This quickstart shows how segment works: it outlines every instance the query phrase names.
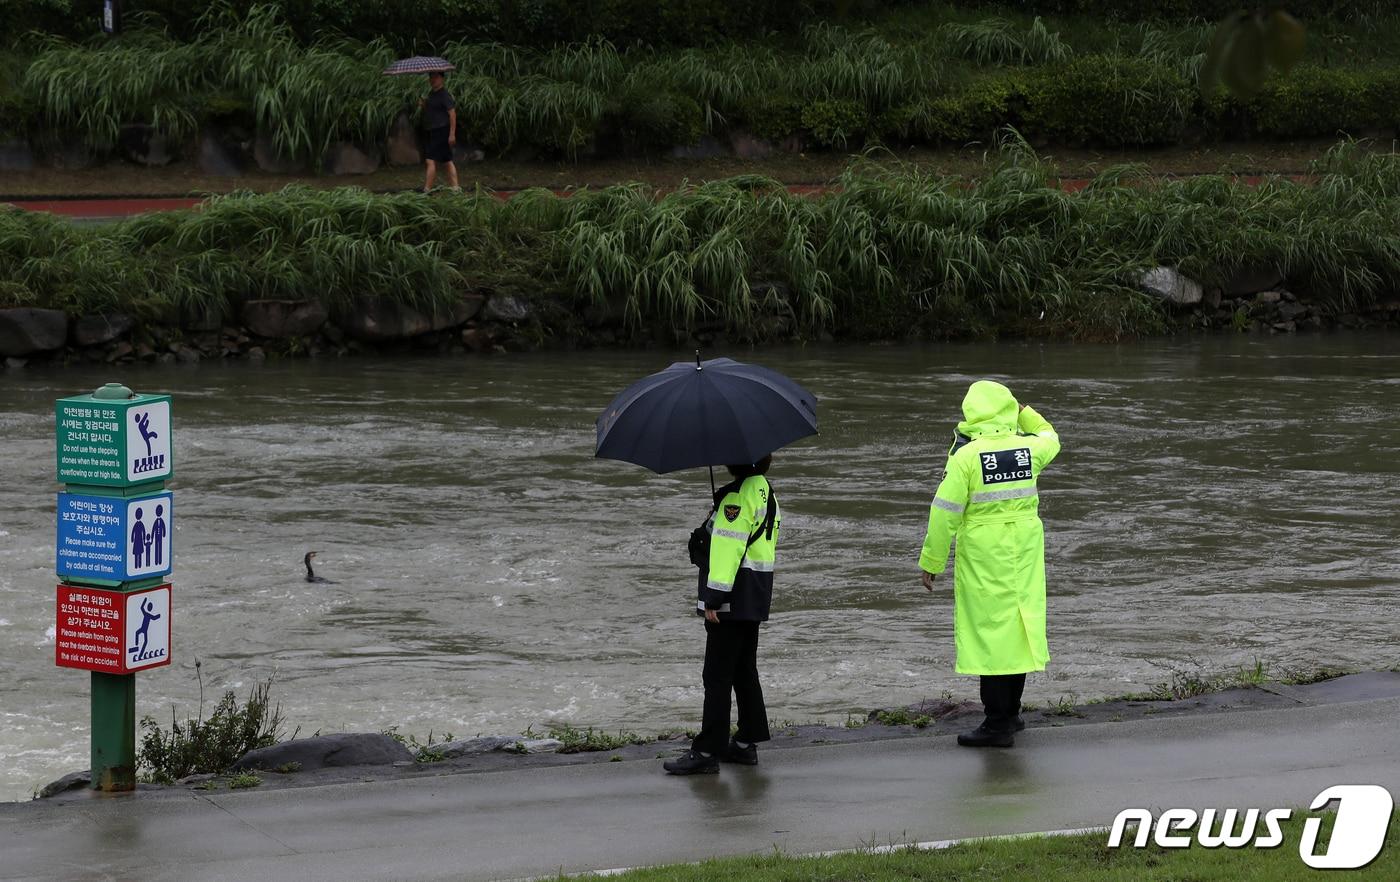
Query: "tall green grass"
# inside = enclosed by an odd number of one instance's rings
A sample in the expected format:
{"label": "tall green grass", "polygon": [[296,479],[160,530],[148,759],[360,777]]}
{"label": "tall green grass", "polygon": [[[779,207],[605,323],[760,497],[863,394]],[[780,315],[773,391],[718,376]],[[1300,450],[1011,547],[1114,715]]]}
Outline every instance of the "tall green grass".
{"label": "tall green grass", "polygon": [[[1400,98],[1400,15],[1314,25],[1307,70],[1315,72],[1301,98],[1282,83],[1248,106],[1199,101],[1192,90],[1211,29],[1203,24],[1128,24],[1073,17],[1031,17],[1006,8],[994,18],[942,3],[902,9],[859,28],[821,22],[784,37],[667,52],[641,45],[617,46],[602,40],[537,49],[445,39],[442,51],[459,69],[449,83],[458,100],[462,137],[501,154],[522,146],[574,157],[601,143],[632,150],[656,149],[739,126],[775,140],[803,132],[820,145],[854,150],[866,141],[987,142],[994,126],[1013,122],[1038,138],[1067,142],[1157,144],[1166,136],[1140,123],[1157,115],[1186,120],[1209,137],[1301,136],[1394,127],[1393,103]],[[273,6],[213,6],[204,15],[196,39],[176,42],[159,29],[137,26],[121,37],[76,44],[49,38],[8,50],[0,61],[0,127],[109,148],[125,124],[151,124],[178,141],[236,107],[283,153],[316,162],[334,140],[380,141],[401,112],[415,113],[422,80],[380,75],[396,51],[383,41],[363,42],[328,36],[308,45]],[[1074,65],[1100,56],[1144,81],[1179,80],[1191,106],[1156,106],[1162,90],[1145,92],[1124,81],[1086,97],[1084,90],[1104,78]],[[1086,139],[1073,119],[1078,107],[1034,107],[1035,101],[1067,94],[1092,103],[1097,121]],[[1072,117],[1037,131],[1049,113]]]}
{"label": "tall green grass", "polygon": [[218,196],[198,210],[149,215],[104,228],[80,228],[50,217],[13,211],[0,215],[0,298],[10,304],[44,305],[79,313],[124,310],[155,321],[193,314],[234,316],[241,300],[268,297],[320,300],[342,315],[362,297],[390,298],[427,311],[444,308],[466,291],[504,292],[557,302],[570,311],[602,305],[636,329],[667,327],[678,332],[718,322],[740,337],[762,338],[770,316],[788,317],[801,335],[830,330],[852,336],[955,336],[1007,333],[1106,338],[1156,331],[1167,321],[1162,307],[1136,290],[1136,275],[1155,264],[1177,266],[1204,283],[1218,282],[1243,265],[1277,264],[1297,289],[1328,309],[1351,310],[1395,294],[1400,276],[1400,244],[1393,221],[1400,216],[1400,156],[1339,146],[1319,168],[1313,186],[1275,179],[1253,187],[1219,175],[1172,182],[1146,180],[1132,168],[1112,169],[1081,194],[1054,187],[1048,168],[1023,142],[1009,136],[981,180],[951,181],[896,164],[863,163],[850,170],[827,196],[798,196],[763,178],[741,177],[658,194],[638,185],[587,190],[566,198],[535,190],[503,203],[488,193],[376,196],[353,187],[325,192],[293,187],[276,194]]}

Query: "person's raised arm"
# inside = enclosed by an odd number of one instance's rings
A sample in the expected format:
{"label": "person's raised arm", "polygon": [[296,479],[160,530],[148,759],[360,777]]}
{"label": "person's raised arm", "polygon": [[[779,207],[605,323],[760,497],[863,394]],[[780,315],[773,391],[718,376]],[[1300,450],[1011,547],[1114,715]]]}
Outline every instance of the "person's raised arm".
{"label": "person's raised arm", "polygon": [[1037,469],[1042,469],[1057,456],[1061,448],[1059,436],[1049,421],[1028,405],[1022,405],[1018,415],[1018,431],[1036,439],[1031,445],[1036,462]]}

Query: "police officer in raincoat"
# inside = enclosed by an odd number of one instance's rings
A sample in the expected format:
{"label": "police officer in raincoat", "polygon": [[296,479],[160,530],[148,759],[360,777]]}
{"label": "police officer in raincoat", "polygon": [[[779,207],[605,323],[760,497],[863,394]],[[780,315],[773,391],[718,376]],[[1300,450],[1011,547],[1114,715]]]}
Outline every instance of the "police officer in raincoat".
{"label": "police officer in raincoat", "polygon": [[931,506],[928,528],[920,559],[924,587],[932,592],[935,575],[943,573],[956,536],[954,577],[956,672],[980,676],[980,694],[987,716],[975,731],[957,736],[959,745],[1011,747],[1015,732],[1025,727],[1019,715],[1026,674],[1044,669],[1049,659],[1046,637],[1046,593],[1043,526],[1038,516],[1037,477],[1061,450],[1058,436],[1049,422],[1029,406],[1019,405],[1009,389],[1000,383],[983,380],[971,384],[962,404],[964,420],[959,423],[944,475]]}

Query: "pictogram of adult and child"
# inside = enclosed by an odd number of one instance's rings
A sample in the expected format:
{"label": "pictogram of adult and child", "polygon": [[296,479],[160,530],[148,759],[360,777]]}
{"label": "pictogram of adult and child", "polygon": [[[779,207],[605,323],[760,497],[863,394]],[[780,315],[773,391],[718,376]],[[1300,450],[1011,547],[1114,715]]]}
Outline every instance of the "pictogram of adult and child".
{"label": "pictogram of adult and child", "polygon": [[132,570],[138,570],[163,565],[163,548],[168,529],[164,516],[164,505],[158,504],[155,509],[155,516],[153,522],[149,528],[145,525],[143,508],[138,507],[135,511],[135,521],[132,526],[130,537],[131,543],[130,548],[133,561]]}

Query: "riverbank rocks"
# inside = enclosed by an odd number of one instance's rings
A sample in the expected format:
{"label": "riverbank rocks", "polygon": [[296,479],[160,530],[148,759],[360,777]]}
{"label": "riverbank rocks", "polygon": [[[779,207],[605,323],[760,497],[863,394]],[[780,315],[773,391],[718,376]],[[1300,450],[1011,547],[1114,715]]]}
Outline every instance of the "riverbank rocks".
{"label": "riverbank rocks", "polygon": [[0,309],[0,356],[22,356],[59,349],[64,345],[68,336],[68,322],[66,314],[60,310],[21,307],[21,308]]}
{"label": "riverbank rocks", "polygon": [[498,751],[534,754],[557,752],[563,746],[563,742],[557,739],[534,739],[506,736],[483,736],[478,738],[452,741],[423,748],[422,753],[437,758],[452,759],[489,753]]}
{"label": "riverbank rocks", "polygon": [[729,133],[730,147],[735,156],[742,159],[755,160],[768,159],[775,151],[775,146],[770,142],[760,138],[748,132],[740,130],[734,130]]}
{"label": "riverbank rocks", "polygon": [[401,762],[414,762],[414,756],[410,750],[397,740],[387,735],[376,733],[349,733],[320,736],[284,742],[247,753],[231,766],[232,772],[256,769],[273,770],[295,763],[304,771],[333,767],[372,765],[390,765]]}
{"label": "riverbank rocks", "polygon": [[83,770],[68,774],[57,780],[46,785],[35,794],[37,799],[46,799],[71,790],[88,787],[92,784],[90,770]]}
{"label": "riverbank rocks", "polygon": [[278,151],[271,136],[265,133],[259,133],[254,141],[253,154],[255,163],[261,171],[272,174],[289,175],[300,173],[304,170],[305,164],[299,160],[285,155]]}
{"label": "riverbank rocks", "polygon": [[1144,291],[1172,304],[1187,306],[1201,303],[1203,296],[1203,289],[1200,284],[1174,269],[1166,267],[1156,267],[1143,273],[1139,279],[1139,285]]}
{"label": "riverbank rocks", "polygon": [[447,308],[428,314],[404,304],[379,298],[360,298],[347,319],[340,322],[341,329],[352,338],[365,342],[380,342],[406,339],[462,325],[482,311],[484,297],[468,294]]}
{"label": "riverbank rocks", "polygon": [[264,299],[246,301],[243,305],[241,314],[244,325],[256,335],[271,339],[283,339],[314,334],[326,323],[329,316],[325,306],[318,301],[310,300],[289,300]]}
{"label": "riverbank rocks", "polygon": [[1285,276],[1277,266],[1256,266],[1243,266],[1235,270],[1221,286],[1223,296],[1229,298],[1251,295],[1276,288],[1284,282]]}
{"label": "riverbank rocks", "polygon": [[531,313],[531,307],[529,301],[520,296],[507,294],[495,294],[490,297],[481,313],[481,317],[485,320],[511,323],[525,320]]}
{"label": "riverbank rocks", "polygon": [[28,143],[20,139],[0,140],[0,172],[17,172],[21,173],[32,171],[35,165],[34,154]]}
{"label": "riverbank rocks", "polygon": [[240,177],[243,173],[242,164],[235,152],[215,133],[207,131],[200,136],[197,154],[197,165],[200,171],[209,175],[227,177]]}
{"label": "riverbank rocks", "polygon": [[395,120],[390,130],[385,147],[385,162],[391,166],[401,166],[416,165],[422,162],[422,157],[418,142],[417,132],[406,114],[401,113]]}
{"label": "riverbank rocks", "polygon": [[336,176],[373,174],[381,165],[381,152],[377,146],[359,145],[348,142],[337,142],[330,147],[323,158],[322,165],[324,173]]}
{"label": "riverbank rocks", "polygon": [[168,138],[153,126],[142,124],[122,126],[118,134],[118,146],[128,159],[138,164],[148,167],[162,167],[169,164],[174,158]]}
{"label": "riverbank rocks", "polygon": [[81,347],[95,346],[107,343],[127,334],[135,327],[135,320],[129,315],[122,313],[82,316],[73,323],[72,338],[74,345]]}
{"label": "riverbank rocks", "polygon": [[677,159],[699,160],[723,157],[731,154],[731,148],[711,135],[703,135],[695,144],[681,144],[673,146],[670,152],[671,157]]}

